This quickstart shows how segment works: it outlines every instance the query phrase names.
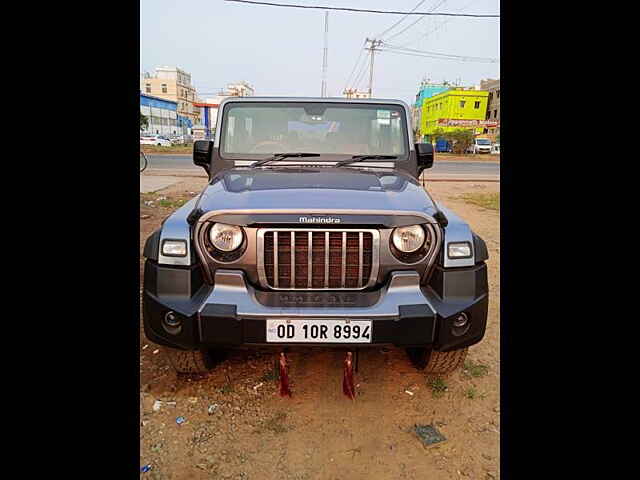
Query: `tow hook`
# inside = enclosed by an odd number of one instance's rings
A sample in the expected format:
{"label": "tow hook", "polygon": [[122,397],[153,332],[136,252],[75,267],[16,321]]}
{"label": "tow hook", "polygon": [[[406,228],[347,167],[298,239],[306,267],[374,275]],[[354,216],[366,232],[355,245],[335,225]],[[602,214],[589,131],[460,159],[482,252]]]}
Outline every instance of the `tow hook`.
{"label": "tow hook", "polygon": [[353,376],[353,356],[352,352],[347,352],[344,362],[343,389],[343,393],[354,401],[356,395]]}
{"label": "tow hook", "polygon": [[291,397],[292,395],[291,391],[289,387],[289,383],[288,368],[286,356],[284,352],[279,353],[279,370],[280,396],[283,397],[287,396]]}

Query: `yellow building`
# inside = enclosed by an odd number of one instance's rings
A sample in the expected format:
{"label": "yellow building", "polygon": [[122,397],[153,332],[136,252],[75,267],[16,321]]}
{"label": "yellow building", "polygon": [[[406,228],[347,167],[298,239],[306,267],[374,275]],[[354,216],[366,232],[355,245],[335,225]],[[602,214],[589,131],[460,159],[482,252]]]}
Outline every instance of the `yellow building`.
{"label": "yellow building", "polygon": [[177,102],[177,114],[190,118],[194,125],[201,123],[199,108],[194,107],[194,102],[198,102],[195,88],[191,84],[191,75],[177,67],[156,67],[155,75],[145,74],[141,76],[140,83],[140,89],[142,93]]}
{"label": "yellow building", "polygon": [[479,90],[467,90],[460,88],[455,88],[424,99],[422,107],[420,130],[421,136],[429,135],[435,130],[439,128],[445,131],[449,131],[461,128],[472,128],[475,134],[481,134],[485,127],[481,122],[486,122],[488,92]]}

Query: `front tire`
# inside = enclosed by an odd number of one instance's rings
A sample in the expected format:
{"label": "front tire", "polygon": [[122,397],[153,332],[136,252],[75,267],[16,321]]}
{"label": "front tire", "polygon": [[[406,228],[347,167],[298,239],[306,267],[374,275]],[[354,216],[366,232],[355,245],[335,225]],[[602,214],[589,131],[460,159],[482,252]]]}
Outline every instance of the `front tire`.
{"label": "front tire", "polygon": [[426,374],[446,375],[452,373],[463,365],[468,352],[468,346],[466,348],[444,352],[435,351],[424,348],[408,348],[407,353],[414,366],[420,370],[424,370]]}
{"label": "front tire", "polygon": [[162,348],[167,359],[175,371],[180,374],[199,374],[206,373],[212,369],[215,364],[214,359],[209,351],[205,350],[186,351],[163,346]]}

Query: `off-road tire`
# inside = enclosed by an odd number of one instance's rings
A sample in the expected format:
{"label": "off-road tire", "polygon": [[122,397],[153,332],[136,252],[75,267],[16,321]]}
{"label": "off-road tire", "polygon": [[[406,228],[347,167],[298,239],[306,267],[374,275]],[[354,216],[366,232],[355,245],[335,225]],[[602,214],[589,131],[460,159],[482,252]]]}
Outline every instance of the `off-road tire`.
{"label": "off-road tire", "polygon": [[201,350],[189,351],[176,349],[168,347],[162,347],[165,355],[171,365],[177,373],[192,374],[199,374],[208,372],[213,367],[215,363],[211,353],[205,350]]}
{"label": "off-road tire", "polygon": [[466,348],[445,352],[431,351],[429,360],[425,369],[425,373],[430,374],[436,374],[443,375],[451,373],[463,365],[468,352],[468,347]]}

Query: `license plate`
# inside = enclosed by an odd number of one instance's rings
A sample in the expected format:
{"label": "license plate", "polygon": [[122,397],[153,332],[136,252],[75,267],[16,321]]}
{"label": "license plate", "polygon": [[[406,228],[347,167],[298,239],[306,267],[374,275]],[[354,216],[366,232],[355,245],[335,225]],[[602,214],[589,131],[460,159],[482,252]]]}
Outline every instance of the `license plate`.
{"label": "license plate", "polygon": [[286,320],[278,319],[267,319],[266,324],[266,341],[281,343],[371,343],[372,333],[372,326],[370,320],[319,319],[315,320],[295,319]]}

